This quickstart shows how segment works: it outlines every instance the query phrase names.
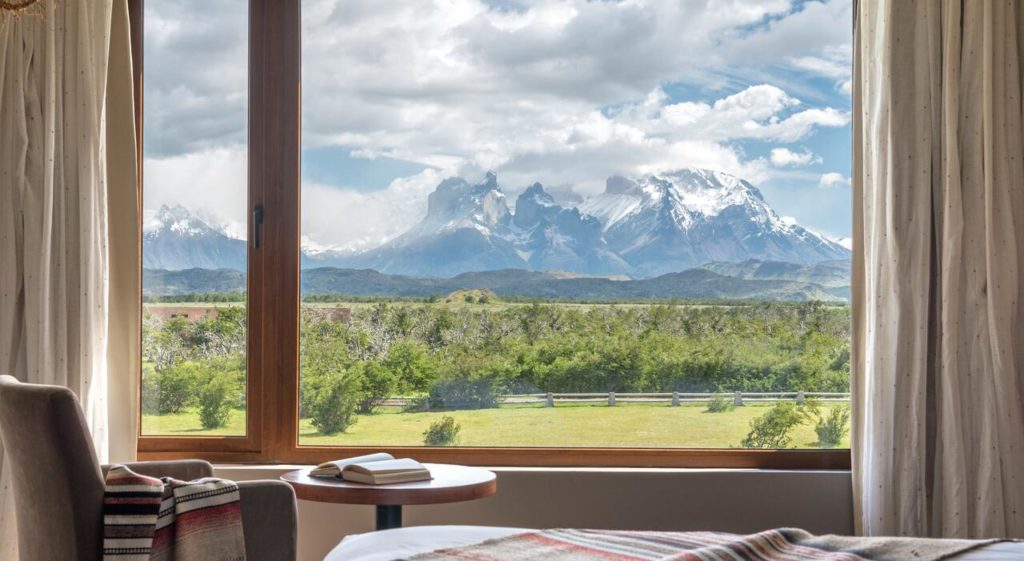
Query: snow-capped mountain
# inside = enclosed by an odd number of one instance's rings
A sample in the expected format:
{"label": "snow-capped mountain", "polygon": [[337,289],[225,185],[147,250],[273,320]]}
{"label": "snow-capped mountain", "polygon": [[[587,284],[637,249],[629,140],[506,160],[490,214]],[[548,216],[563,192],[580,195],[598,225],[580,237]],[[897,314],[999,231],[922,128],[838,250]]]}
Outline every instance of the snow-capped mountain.
{"label": "snow-capped mountain", "polygon": [[607,181],[605,192],[571,208],[559,204],[536,182],[517,198],[514,213],[510,212],[493,172],[475,186],[458,177],[444,180],[430,197],[426,218],[391,243],[361,255],[348,265],[401,274],[447,276],[462,272],[506,268],[541,270],[559,269],[590,275],[629,274],[640,278],[681,271],[712,261],[742,261],[754,258],[806,264],[849,257],[849,249],[778,216],[753,185],[729,174],[706,170],[688,169],[633,179],[614,176]]}
{"label": "snow-capped mountain", "polygon": [[459,177],[444,179],[429,196],[426,216],[408,231],[382,246],[355,256],[345,262],[343,266],[374,269],[381,272],[430,276],[449,276],[463,272],[512,268],[526,268],[526,262],[516,248],[512,219],[505,195],[498,186],[495,174],[489,172],[480,183],[471,184]]}
{"label": "snow-capped mountain", "polygon": [[215,269],[224,268],[246,271],[246,241],[233,238],[194,215],[180,205],[169,207],[164,205],[152,215],[146,218],[143,234],[143,268],[177,270],[193,268]]}
{"label": "snow-capped mountain", "polygon": [[[227,228],[213,226],[210,220],[179,205],[171,207],[165,205],[146,215],[143,228],[143,267],[149,269],[162,269],[172,271],[191,269],[230,269],[243,272],[247,270],[247,242],[232,235]],[[350,251],[316,244],[303,239],[301,257],[301,267],[306,268],[337,265],[354,254]]]}
{"label": "snow-capped mountain", "polygon": [[725,173],[699,169],[684,169],[674,172],[633,179],[614,177],[607,180],[605,192],[584,202],[579,210],[597,218],[603,225],[604,236],[609,246],[633,266],[635,275],[650,276],[682,270],[712,261],[743,261],[751,258],[809,264],[827,260],[849,258],[849,250],[838,243],[781,218],[766,202],[758,189],[746,181]]}
{"label": "snow-capped mountain", "polygon": [[519,253],[533,270],[561,270],[605,275],[627,273],[631,266],[609,248],[603,237],[601,222],[595,218],[582,213],[576,208],[567,208],[557,204],[552,196],[546,192],[540,183],[534,183],[517,198],[513,223],[517,229]]}
{"label": "snow-capped mountain", "polygon": [[471,184],[461,178],[450,178],[442,181],[428,199],[427,213],[423,220],[393,241],[345,262],[345,266],[374,269],[383,273],[437,276],[453,276],[464,272],[509,269],[547,270],[558,269],[580,273],[606,275],[627,273],[631,267],[604,243],[600,221],[575,209],[561,206],[536,182],[517,198],[513,215],[495,174],[489,172],[480,183]]}
{"label": "snow-capped mountain", "polygon": [[[303,244],[302,267],[309,268],[328,266],[368,269],[390,274],[448,277],[471,271],[489,271],[502,269],[561,270],[580,275],[651,277],[690,269],[709,262],[736,262],[758,259],[809,265],[824,261],[850,259],[848,248],[778,216],[752,184],[726,173],[685,168],[676,172],[633,178],[614,177],[607,179],[605,192],[574,206],[559,203],[538,182],[528,188],[510,205],[493,172],[474,185],[459,177],[444,179],[429,196],[424,219],[385,245],[353,254],[307,247],[309,239]],[[246,243],[228,236],[179,207],[162,207],[148,223],[144,238],[144,267],[164,269],[223,268],[245,270]]]}

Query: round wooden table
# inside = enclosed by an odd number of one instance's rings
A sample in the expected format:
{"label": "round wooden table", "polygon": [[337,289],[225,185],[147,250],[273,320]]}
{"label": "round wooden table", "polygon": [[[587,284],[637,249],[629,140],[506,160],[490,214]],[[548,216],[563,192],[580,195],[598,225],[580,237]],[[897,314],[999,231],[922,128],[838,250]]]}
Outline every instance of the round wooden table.
{"label": "round wooden table", "polygon": [[351,482],[336,478],[309,477],[310,469],[299,470],[286,473],[281,476],[282,480],[292,485],[298,499],[331,503],[376,505],[376,530],[402,527],[402,505],[419,505],[458,502],[483,498],[496,493],[496,475],[492,472],[481,468],[444,464],[423,464],[430,470],[433,480],[383,485],[371,485]]}

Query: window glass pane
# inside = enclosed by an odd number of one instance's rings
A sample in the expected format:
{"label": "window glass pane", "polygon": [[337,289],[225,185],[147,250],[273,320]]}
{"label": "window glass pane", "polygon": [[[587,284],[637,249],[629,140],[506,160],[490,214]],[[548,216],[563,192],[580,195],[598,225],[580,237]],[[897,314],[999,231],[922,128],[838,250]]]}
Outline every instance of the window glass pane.
{"label": "window glass pane", "polygon": [[247,152],[247,3],[243,0],[165,0],[144,3],[144,183],[143,282],[142,433],[148,435],[244,435],[246,431],[246,386]]}
{"label": "window glass pane", "polygon": [[848,446],[851,2],[664,2],[508,1],[470,0],[462,2],[303,0],[302,298],[299,443],[309,445],[394,445],[816,448]]}

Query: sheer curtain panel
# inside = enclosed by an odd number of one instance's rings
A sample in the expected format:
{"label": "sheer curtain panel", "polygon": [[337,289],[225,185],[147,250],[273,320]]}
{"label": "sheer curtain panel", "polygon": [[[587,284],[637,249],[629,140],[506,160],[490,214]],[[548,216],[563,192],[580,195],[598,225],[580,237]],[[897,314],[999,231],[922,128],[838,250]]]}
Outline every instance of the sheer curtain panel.
{"label": "sheer curtain panel", "polygon": [[[0,370],[24,381],[64,385],[75,391],[81,400],[101,460],[133,460],[137,429],[136,386],[138,363],[138,197],[131,70],[126,0],[45,0],[25,16],[8,18],[0,28]],[[0,559],[16,559],[15,517],[7,472],[0,449]]]}
{"label": "sheer curtain panel", "polygon": [[955,537],[1024,537],[1024,405],[1021,392],[1024,358],[1021,266],[1024,262],[1024,166],[1021,63],[1024,56],[1024,7],[1020,1],[934,0],[874,0],[857,2],[854,83],[854,265],[852,383],[854,409],[852,438],[856,515],[861,533]]}

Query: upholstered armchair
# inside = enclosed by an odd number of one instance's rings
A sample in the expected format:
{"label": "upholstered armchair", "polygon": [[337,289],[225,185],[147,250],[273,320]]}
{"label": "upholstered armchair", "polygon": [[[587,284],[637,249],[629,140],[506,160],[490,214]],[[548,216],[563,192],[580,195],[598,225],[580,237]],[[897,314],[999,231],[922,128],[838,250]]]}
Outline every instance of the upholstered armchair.
{"label": "upholstered armchair", "polygon": [[[99,465],[77,396],[64,387],[20,383],[11,376],[0,376],[0,434],[5,449],[0,460],[12,474],[21,561],[99,561],[102,557],[102,506],[106,466]],[[294,493],[289,485],[278,481],[239,482],[247,561],[294,561],[296,554],[296,506]],[[133,472],[151,476],[168,476],[186,480],[213,475],[212,466],[203,460],[128,463]]]}

